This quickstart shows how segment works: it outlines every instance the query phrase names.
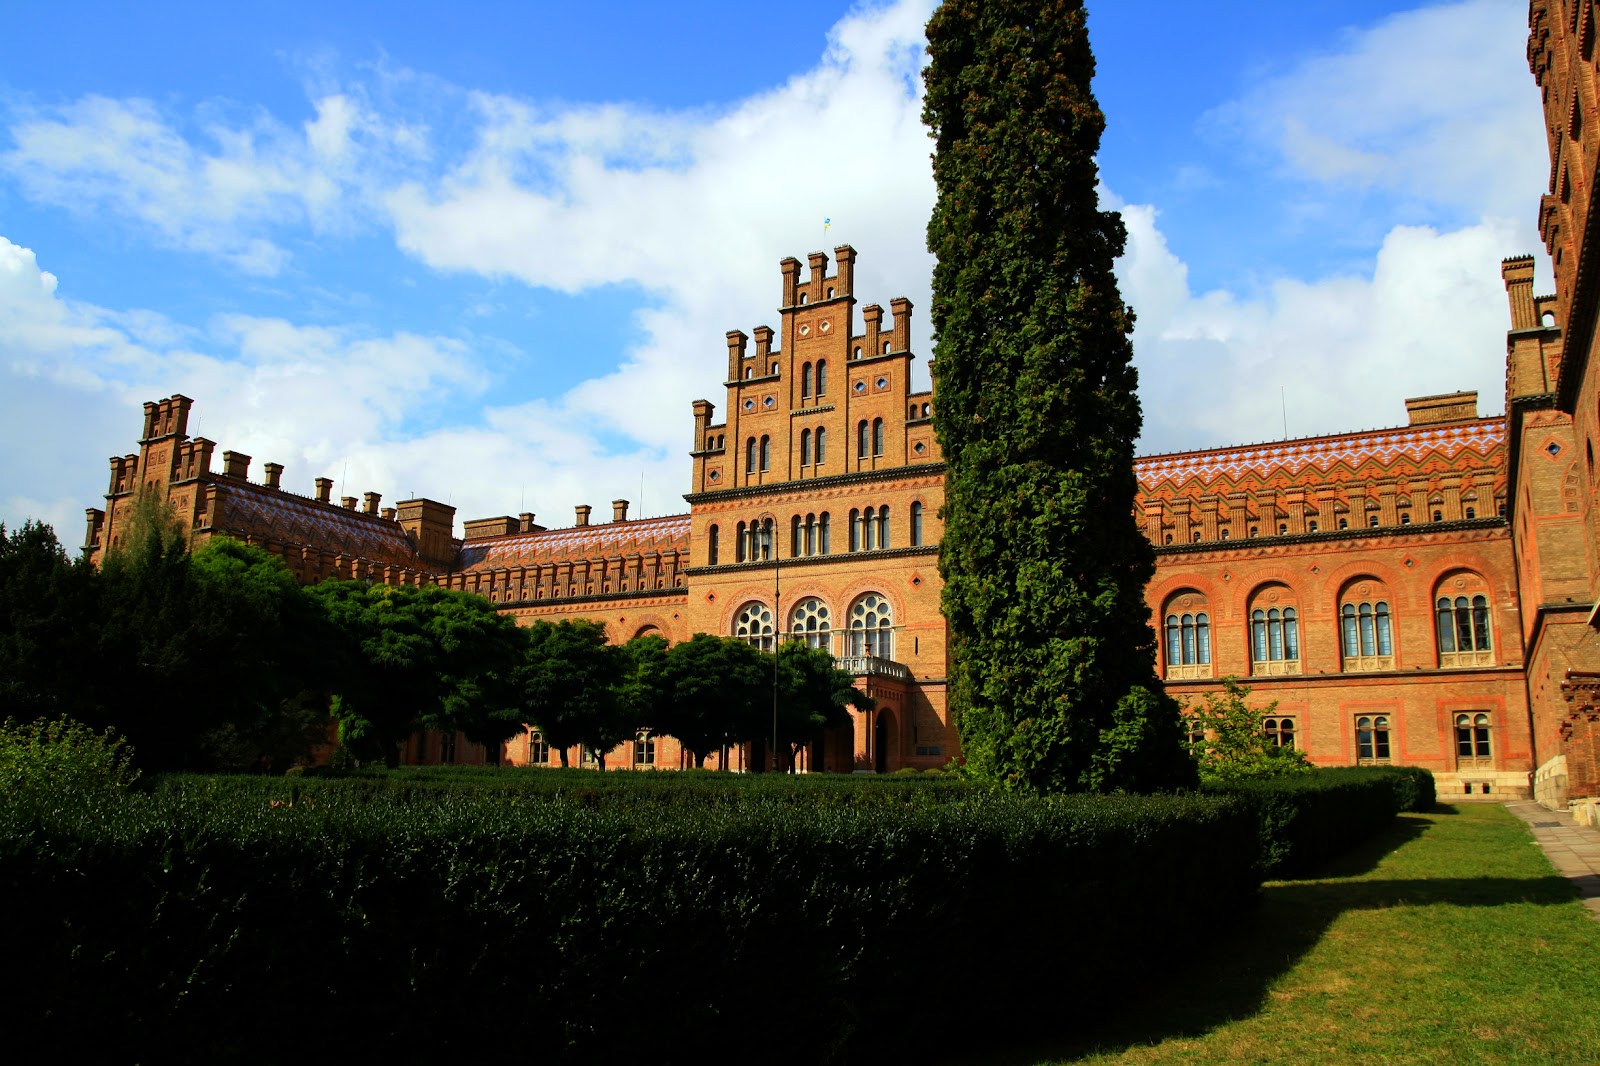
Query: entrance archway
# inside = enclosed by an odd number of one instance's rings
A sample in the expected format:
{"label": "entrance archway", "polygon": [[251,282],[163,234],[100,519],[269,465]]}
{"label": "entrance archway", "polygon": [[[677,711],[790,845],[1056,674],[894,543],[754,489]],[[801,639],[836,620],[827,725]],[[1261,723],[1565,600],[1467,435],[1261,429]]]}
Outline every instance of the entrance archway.
{"label": "entrance archway", "polygon": [[874,771],[881,774],[888,772],[888,753],[890,738],[893,733],[891,726],[892,716],[889,712],[880,710],[876,715],[873,739],[874,761]]}

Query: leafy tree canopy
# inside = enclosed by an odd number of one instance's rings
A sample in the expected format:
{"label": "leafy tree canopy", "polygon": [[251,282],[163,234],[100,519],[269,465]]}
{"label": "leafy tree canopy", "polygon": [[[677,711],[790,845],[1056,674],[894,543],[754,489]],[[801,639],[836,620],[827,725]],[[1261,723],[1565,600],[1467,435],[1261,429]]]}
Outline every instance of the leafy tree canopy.
{"label": "leafy tree canopy", "polygon": [[[579,619],[556,622],[537,621],[527,630],[528,644],[523,663],[515,675],[521,718],[538,726],[546,741],[559,750],[563,766],[568,765],[568,747],[586,745],[603,761],[606,752],[634,734],[639,725],[628,713],[639,708],[621,697],[631,667],[638,667],[619,647],[609,644],[603,623]],[[649,700],[647,693],[633,693],[636,700]],[[640,662],[649,654],[641,650]]]}
{"label": "leafy tree canopy", "polygon": [[1248,704],[1250,689],[1230,676],[1222,678],[1223,692],[1206,692],[1199,702],[1186,704],[1184,709],[1190,720],[1191,732],[1200,738],[1190,744],[1202,778],[1224,781],[1310,772],[1312,766],[1306,754],[1297,747],[1282,746],[1266,735],[1262,720],[1273,715],[1278,703],[1274,701],[1259,709],[1252,709]]}
{"label": "leafy tree canopy", "polygon": [[979,776],[1025,791],[1172,787],[1193,778],[1182,752],[1177,708],[1154,675],[1154,642],[1142,591],[1155,570],[1152,549],[1135,525],[1133,447],[1142,425],[1129,339],[1134,315],[1123,305],[1111,267],[1126,242],[1121,218],[1097,205],[1095,157],[1105,120],[1089,88],[1094,70],[1082,0],[947,0],[929,21],[924,120],[933,132],[937,197],[927,241],[936,258],[931,315],[937,339],[935,424],[947,465],[941,568],[951,639],[951,695],[969,768]]}

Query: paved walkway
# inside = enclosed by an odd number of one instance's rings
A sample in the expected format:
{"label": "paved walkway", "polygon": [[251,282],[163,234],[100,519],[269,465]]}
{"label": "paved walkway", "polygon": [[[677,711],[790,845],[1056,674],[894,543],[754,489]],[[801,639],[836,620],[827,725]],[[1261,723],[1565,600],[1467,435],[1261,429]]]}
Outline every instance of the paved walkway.
{"label": "paved walkway", "polygon": [[1577,890],[1581,901],[1596,919],[1600,921],[1600,828],[1577,825],[1569,813],[1549,810],[1534,801],[1517,801],[1504,804],[1506,808],[1529,824],[1535,839],[1560,874],[1568,878]]}

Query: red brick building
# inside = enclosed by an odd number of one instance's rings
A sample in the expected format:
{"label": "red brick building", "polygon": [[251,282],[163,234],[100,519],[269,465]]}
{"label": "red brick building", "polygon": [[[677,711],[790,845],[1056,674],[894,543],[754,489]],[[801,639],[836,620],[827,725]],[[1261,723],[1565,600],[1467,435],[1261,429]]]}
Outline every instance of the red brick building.
{"label": "red brick building", "polygon": [[1600,92],[1595,53],[1595,8],[1592,0],[1534,0],[1529,6],[1528,61],[1544,102],[1544,124],[1551,159],[1550,184],[1539,202],[1539,229],[1554,268],[1556,293],[1535,299],[1531,287],[1532,259],[1507,260],[1504,269],[1512,303],[1507,382],[1510,443],[1508,510],[1522,585],[1538,799],[1550,806],[1570,805],[1586,820],[1595,821],[1600,789],[1600,634],[1596,634],[1600,543],[1597,539],[1595,441],[1600,435],[1600,361],[1595,358],[1597,313],[1600,307],[1600,241],[1589,241],[1600,148]]}
{"label": "red brick building", "polygon": [[[250,457],[227,451],[220,472],[209,469],[213,442],[186,437],[187,397],[148,404],[138,453],[114,459],[107,511],[89,511],[89,554],[115,543],[136,487],[154,484],[186,515],[195,542],[223,533],[266,546],[307,582],[342,575],[398,583],[434,582],[485,596],[521,621],[581,617],[602,621],[614,642],[653,632],[677,642],[696,632],[733,634],[770,648],[775,635],[827,647],[879,704],[801,758],[805,769],[841,771],[943,766],[960,751],[945,692],[946,635],[937,565],[944,465],[931,426],[933,394],[911,389],[910,302],[856,307],[853,248],[781,263],[779,327],[729,332],[722,420],[709,400],[694,403],[688,514],[630,521],[627,500],[614,501],[610,522],[593,522],[589,505],[577,506],[573,526],[549,530],[529,514],[468,521],[457,540],[452,508],[421,498],[382,509],[376,492],[332,502],[326,477],[309,499],[281,488],[282,466],[267,462],[261,483],[249,480]],[[1148,596],[1169,687],[1182,697],[1214,689],[1225,674],[1248,679],[1277,739],[1299,746],[1321,765],[1401,761],[1433,769],[1445,794],[1526,795],[1533,762],[1523,650],[1527,638],[1513,538],[1504,513],[1509,487],[1507,419],[1478,417],[1474,393],[1408,400],[1406,427],[1139,459],[1138,518],[1159,559]],[[559,761],[533,731],[491,754],[452,737],[414,737],[405,756],[413,761]],[[680,767],[686,760],[673,738],[644,738],[607,755],[608,766]],[[712,765],[742,768],[765,757],[760,745],[713,758]],[[1514,312],[1524,293],[1508,272]]]}

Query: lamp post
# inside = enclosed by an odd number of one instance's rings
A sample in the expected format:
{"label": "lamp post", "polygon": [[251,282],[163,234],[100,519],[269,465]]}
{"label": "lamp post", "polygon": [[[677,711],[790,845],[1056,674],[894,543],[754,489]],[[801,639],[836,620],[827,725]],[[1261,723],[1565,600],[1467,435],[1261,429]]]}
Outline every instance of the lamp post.
{"label": "lamp post", "polygon": [[778,659],[781,631],[779,580],[778,539],[775,517],[770,514],[762,514],[755,538],[763,551],[772,560],[774,572],[773,639],[772,728],[771,757],[773,761],[773,773],[777,770],[778,751],[779,663]]}

